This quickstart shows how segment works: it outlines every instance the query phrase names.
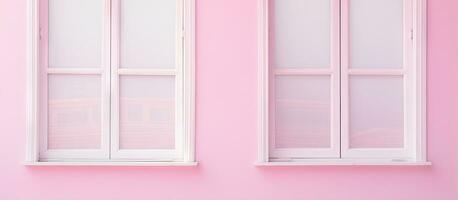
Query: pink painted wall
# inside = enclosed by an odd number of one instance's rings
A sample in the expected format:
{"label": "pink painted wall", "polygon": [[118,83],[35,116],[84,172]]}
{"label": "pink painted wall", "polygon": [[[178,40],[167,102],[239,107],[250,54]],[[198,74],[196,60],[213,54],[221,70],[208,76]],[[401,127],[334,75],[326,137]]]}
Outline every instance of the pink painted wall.
{"label": "pink painted wall", "polygon": [[428,101],[429,160],[433,162],[433,167],[381,167],[359,166],[259,168],[253,165],[256,157],[256,0],[197,0],[197,141],[197,157],[201,164],[197,167],[170,168],[132,167],[26,167],[21,164],[25,154],[25,135],[26,27],[26,0],[0,0],[0,137],[0,200],[70,200],[91,199],[130,200],[145,199],[176,200],[187,199],[198,200],[254,200],[258,199],[319,200],[351,199],[356,200],[454,200],[458,199],[458,0],[429,0]]}

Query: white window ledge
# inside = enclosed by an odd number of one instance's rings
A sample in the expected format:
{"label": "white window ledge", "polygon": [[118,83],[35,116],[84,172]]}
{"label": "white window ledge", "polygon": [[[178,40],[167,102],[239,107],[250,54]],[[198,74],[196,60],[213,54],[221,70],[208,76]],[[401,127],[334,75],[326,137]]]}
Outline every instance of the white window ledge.
{"label": "white window ledge", "polygon": [[333,159],[313,159],[309,160],[300,160],[296,161],[292,160],[288,161],[278,161],[258,162],[254,165],[261,167],[278,166],[431,166],[432,164],[431,162],[423,161],[408,161],[386,160],[355,160]]}
{"label": "white window ledge", "polygon": [[175,167],[179,167],[181,166],[186,167],[190,167],[197,166],[199,162],[111,162],[107,161],[109,162],[25,162],[24,165],[27,166],[134,166],[132,167],[139,166],[152,166],[152,167],[156,166],[161,167],[161,166],[168,167],[166,166]]}

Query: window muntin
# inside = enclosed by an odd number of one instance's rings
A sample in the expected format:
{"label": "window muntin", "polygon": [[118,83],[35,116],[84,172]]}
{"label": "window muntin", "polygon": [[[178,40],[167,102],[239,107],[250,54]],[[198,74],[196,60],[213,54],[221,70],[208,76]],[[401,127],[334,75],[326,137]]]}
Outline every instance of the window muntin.
{"label": "window muntin", "polygon": [[[102,0],[90,1],[84,0],[72,1],[42,0],[37,4],[39,24],[39,35],[38,102],[37,110],[39,115],[37,123],[40,142],[36,143],[40,151],[34,161],[162,161],[193,162],[191,118],[193,87],[192,59],[191,38],[185,32],[191,34],[193,20],[187,19],[193,15],[190,0],[162,1],[132,0]],[[159,12],[146,12],[149,8],[155,9]],[[82,17],[81,13],[87,14]]]}

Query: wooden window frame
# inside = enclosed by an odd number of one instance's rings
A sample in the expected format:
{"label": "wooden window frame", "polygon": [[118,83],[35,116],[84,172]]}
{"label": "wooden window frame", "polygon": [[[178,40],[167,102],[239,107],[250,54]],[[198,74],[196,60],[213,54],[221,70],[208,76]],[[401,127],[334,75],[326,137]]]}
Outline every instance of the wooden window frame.
{"label": "wooden window frame", "polygon": [[348,103],[348,95],[342,95],[341,122],[341,146],[339,150],[345,158],[328,158],[319,152],[310,151],[302,152],[302,156],[297,156],[296,152],[287,149],[280,154],[287,157],[278,159],[274,158],[279,154],[270,148],[272,137],[269,133],[273,128],[271,103],[269,99],[273,92],[269,89],[272,85],[272,74],[286,74],[290,75],[309,74],[329,74],[328,70],[316,69],[284,70],[272,69],[269,62],[269,4],[269,0],[258,0],[258,129],[258,152],[257,165],[264,166],[325,165],[431,165],[427,162],[426,151],[426,25],[426,0],[415,0],[407,1],[406,9],[411,9],[412,23],[405,26],[407,32],[413,40],[405,41],[404,45],[413,46],[412,50],[405,53],[404,57],[407,63],[413,66],[406,69],[392,70],[348,69],[348,51],[344,50],[348,45],[348,11],[347,13],[349,0],[338,1],[341,5],[341,30],[340,39],[342,47],[341,53],[342,57],[340,71],[342,94],[348,92],[348,75],[352,74],[383,75],[398,75],[409,76],[404,80],[405,95],[404,104],[405,114],[405,135],[405,144],[403,149],[389,150],[382,149],[358,150],[348,148],[348,124],[348,114]]}
{"label": "wooden window frame", "polygon": [[[177,9],[182,10],[182,14],[178,17],[177,32],[177,47],[181,55],[178,62],[181,67],[170,70],[152,70],[118,69],[117,65],[118,53],[109,52],[113,49],[118,50],[116,39],[118,31],[111,32],[119,27],[119,20],[106,19],[104,30],[104,46],[103,68],[97,69],[59,69],[54,68],[40,69],[44,65],[40,55],[45,52],[47,40],[43,36],[47,33],[41,33],[44,29],[40,25],[40,21],[48,19],[41,19],[40,12],[47,12],[46,8],[40,8],[40,0],[27,0],[27,111],[26,154],[25,165],[81,165],[148,166],[193,166],[197,164],[195,160],[195,123],[194,119],[195,107],[195,0],[177,0],[179,4]],[[109,112],[103,112],[102,129],[102,139],[101,150],[60,150],[55,152],[41,148],[43,141],[47,141],[45,131],[41,125],[46,117],[42,111],[42,106],[48,104],[40,96],[40,85],[43,84],[40,76],[44,74],[97,74],[102,76],[102,92],[103,110],[111,110],[111,117]],[[141,75],[173,75],[177,78],[176,91],[177,102],[176,107],[177,116],[175,133],[178,143],[174,155],[160,150],[144,151],[143,150],[126,152],[124,150],[120,151],[113,143],[118,141],[114,138],[119,135],[116,128],[119,124],[117,120],[118,74]],[[120,0],[106,0],[105,12],[111,12],[112,17],[118,15],[119,4]],[[114,44],[114,48],[109,45]]]}

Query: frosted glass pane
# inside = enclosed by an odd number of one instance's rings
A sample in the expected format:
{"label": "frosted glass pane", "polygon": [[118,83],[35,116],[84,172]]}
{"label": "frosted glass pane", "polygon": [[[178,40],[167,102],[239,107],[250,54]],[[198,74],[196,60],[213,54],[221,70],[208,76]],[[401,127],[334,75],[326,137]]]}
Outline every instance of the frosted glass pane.
{"label": "frosted glass pane", "polygon": [[404,123],[403,102],[403,80],[402,76],[355,76],[350,78],[350,148],[402,148],[404,143],[403,134]]}
{"label": "frosted glass pane", "polygon": [[271,15],[274,19],[270,20],[273,31],[271,37],[275,42],[272,43],[274,51],[273,56],[275,67],[282,68],[330,68],[330,59],[331,17],[331,7],[330,0],[274,0],[274,10]]}
{"label": "frosted glass pane", "polygon": [[330,83],[330,76],[278,76],[276,79],[276,89],[275,93],[276,97],[275,122],[275,146],[278,148],[330,148],[330,115],[331,111],[330,104],[331,100]]}
{"label": "frosted glass pane", "polygon": [[350,19],[349,23],[350,27],[350,66],[354,68],[401,68],[403,64],[403,4],[404,0],[350,0]]}
{"label": "frosted glass pane", "polygon": [[175,52],[177,8],[176,0],[121,0],[121,42],[120,46],[121,54],[121,67],[126,68],[175,68]]}
{"label": "frosted glass pane", "polygon": [[99,149],[101,145],[101,78],[97,75],[50,75],[48,81],[48,149]]}
{"label": "frosted glass pane", "polygon": [[104,0],[49,0],[49,67],[101,67],[102,61],[102,55],[104,19]]}
{"label": "frosted glass pane", "polygon": [[120,148],[123,149],[174,149],[175,145],[175,137],[174,133],[175,119],[175,78],[172,76],[122,76],[120,80]]}

